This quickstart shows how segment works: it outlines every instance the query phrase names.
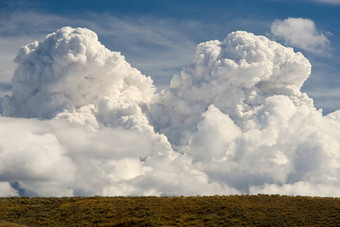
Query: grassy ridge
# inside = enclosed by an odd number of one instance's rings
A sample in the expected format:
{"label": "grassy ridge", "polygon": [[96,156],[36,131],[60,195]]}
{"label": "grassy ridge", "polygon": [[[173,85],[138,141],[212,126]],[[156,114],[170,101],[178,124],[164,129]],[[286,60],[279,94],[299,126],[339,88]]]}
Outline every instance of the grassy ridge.
{"label": "grassy ridge", "polygon": [[0,198],[0,226],[85,226],[89,225],[102,226],[170,226],[174,225],[181,226],[222,226],[246,225],[275,226],[313,225],[326,226],[340,226],[340,198],[293,197],[289,196],[268,195],[248,196],[241,196],[182,197],[82,197],[60,198]]}

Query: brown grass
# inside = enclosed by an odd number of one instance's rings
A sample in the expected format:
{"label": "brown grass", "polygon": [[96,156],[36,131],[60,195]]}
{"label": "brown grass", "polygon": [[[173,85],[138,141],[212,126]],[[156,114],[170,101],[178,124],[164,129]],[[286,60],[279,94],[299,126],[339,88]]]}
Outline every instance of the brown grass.
{"label": "brown grass", "polygon": [[107,226],[340,226],[340,198],[294,197],[288,196],[270,195],[247,196],[241,196],[182,197],[82,197],[60,198],[0,198],[0,226]]}

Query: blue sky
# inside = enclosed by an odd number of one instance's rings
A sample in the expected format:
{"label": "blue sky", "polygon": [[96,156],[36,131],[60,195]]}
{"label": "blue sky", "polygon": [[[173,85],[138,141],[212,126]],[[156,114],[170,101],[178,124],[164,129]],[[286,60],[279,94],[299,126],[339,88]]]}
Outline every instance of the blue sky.
{"label": "blue sky", "polygon": [[[86,27],[96,32],[101,42],[108,48],[115,51],[120,51],[132,65],[153,78],[155,84],[159,87],[166,87],[173,75],[192,62],[196,45],[201,42],[215,39],[222,40],[232,31],[243,30],[260,35],[264,35],[287,46],[292,46],[297,51],[301,51],[310,61],[312,65],[312,74],[303,87],[303,91],[313,98],[316,108],[322,108],[325,114],[340,109],[340,53],[340,1],[336,0],[256,0],[190,0],[186,1],[172,0],[145,1],[137,0],[99,0],[95,1],[81,0],[68,1],[64,0],[36,1],[18,1],[0,0],[0,97],[10,92],[10,79],[15,68],[13,60],[21,46],[35,40],[41,41],[45,35],[65,26],[79,27]],[[311,48],[301,47],[301,43],[288,42],[289,34],[285,37],[276,37],[270,29],[275,20],[282,21],[288,18],[303,18],[311,20],[316,25],[315,36],[323,36],[328,40],[325,47],[316,46]]]}

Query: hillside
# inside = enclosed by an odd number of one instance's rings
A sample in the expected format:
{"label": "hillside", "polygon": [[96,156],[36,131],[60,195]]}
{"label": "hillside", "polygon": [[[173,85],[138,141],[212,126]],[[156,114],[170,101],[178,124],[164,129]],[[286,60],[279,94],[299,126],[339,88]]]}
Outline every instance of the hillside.
{"label": "hillside", "polygon": [[82,197],[60,198],[0,198],[0,226],[84,226],[88,225],[103,226],[165,226],[181,226],[185,225],[194,226],[222,226],[246,225],[277,226],[310,225],[327,226],[340,226],[340,198],[297,197],[273,195],[265,195],[251,196],[243,195],[238,196],[184,197]]}

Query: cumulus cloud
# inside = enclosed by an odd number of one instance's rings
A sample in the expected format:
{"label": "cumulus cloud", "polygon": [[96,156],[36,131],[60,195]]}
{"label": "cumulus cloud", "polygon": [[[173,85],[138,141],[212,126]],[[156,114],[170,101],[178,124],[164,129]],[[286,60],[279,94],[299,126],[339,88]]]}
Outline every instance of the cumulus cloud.
{"label": "cumulus cloud", "polygon": [[3,115],[0,120],[0,196],[22,195],[57,196],[90,195],[198,195],[256,193],[300,194],[330,196],[340,196],[337,189],[340,185],[340,110],[323,117],[321,111],[314,108],[312,99],[299,90],[310,74],[311,65],[304,56],[265,37],[239,31],[230,33],[224,41],[216,40],[198,44],[193,64],[173,77],[169,88],[156,94],[152,79],[131,66],[120,53],[108,50],[99,42],[96,34],[88,29],[65,27],[49,35],[41,42],[34,42],[21,48],[15,61],[18,65],[13,78],[11,95],[5,97],[3,103]]}
{"label": "cumulus cloud", "polygon": [[125,61],[123,56],[117,52],[112,52],[99,43],[97,35],[92,31],[85,29],[73,29],[69,27],[65,27],[57,32],[47,36],[43,43],[34,42],[21,48],[21,49],[15,60],[18,65],[12,81],[13,88],[11,97],[7,97],[4,101],[4,116],[11,116],[47,118],[54,118],[58,112],[71,111],[90,104],[99,105],[99,102],[105,98],[114,98],[119,100],[119,96],[124,95],[125,101],[133,103],[146,103],[151,99],[154,91],[151,78],[143,76],[137,69],[133,68]]}
{"label": "cumulus cloud", "polygon": [[154,135],[149,135],[140,131],[105,127],[94,130],[86,125],[56,119],[43,121],[35,119],[11,118],[2,117],[0,123],[1,127],[0,134],[2,139],[0,153],[1,160],[0,179],[5,182],[3,196],[10,192],[14,195],[15,189],[8,186],[18,184],[17,188],[25,189],[25,195],[34,196],[112,195],[192,195],[199,194],[202,186],[210,194],[222,194],[226,191],[231,193],[236,191],[217,183],[209,183],[206,174],[190,167],[190,159],[172,151],[166,142]]}
{"label": "cumulus cloud", "polygon": [[[83,12],[76,17],[53,14],[47,14],[39,11],[33,11],[9,10],[0,14],[0,25],[1,29],[0,40],[0,74],[1,72],[0,82],[9,82],[15,68],[13,60],[17,53],[18,49],[29,41],[40,40],[44,38],[47,31],[53,31],[65,25],[86,27],[97,32],[100,36],[100,40],[109,48],[114,50],[118,48],[128,59],[130,63],[147,75],[152,75],[154,83],[160,87],[164,87],[168,85],[169,81],[174,73],[179,71],[185,65],[190,64],[193,56],[196,44],[192,39],[197,39],[198,34],[192,37],[188,31],[193,30],[192,23],[188,21],[181,20],[179,24],[177,20],[166,19],[162,19],[151,17],[118,17],[108,14],[87,13]],[[200,29],[194,31],[200,31]]]}
{"label": "cumulus cloud", "polygon": [[[193,65],[186,68],[172,79],[170,89],[163,91],[152,109],[152,121],[157,131],[164,133],[175,148],[181,152],[189,154],[193,159],[193,166],[206,173],[211,181],[227,184],[244,193],[267,193],[300,194],[304,188],[308,188],[308,195],[340,195],[336,190],[339,186],[339,137],[335,132],[339,130],[338,112],[325,116],[313,107],[313,100],[299,90],[310,74],[311,66],[308,60],[300,53],[295,53],[292,48],[287,48],[262,36],[258,36],[245,32],[230,33],[224,41],[209,41],[198,45]],[[324,186],[324,193],[319,193]]]}
{"label": "cumulus cloud", "polygon": [[327,33],[320,31],[312,20],[303,18],[288,18],[284,20],[275,20],[271,26],[271,32],[274,38],[283,41],[286,45],[298,48],[305,51],[318,55],[328,56],[330,51],[330,41],[327,37]]}
{"label": "cumulus cloud", "polygon": [[193,195],[200,193],[201,188],[205,188],[208,194],[222,194],[226,192],[237,192],[226,185],[210,182],[206,174],[198,170],[190,168],[190,158],[173,151],[165,135],[155,133],[146,116],[149,104],[153,98],[155,89],[150,78],[143,75],[136,69],[131,67],[120,53],[108,50],[99,42],[96,34],[88,29],[65,27],[49,35],[41,42],[34,42],[21,48],[15,60],[18,65],[12,81],[12,96],[6,96],[3,103],[3,117],[0,118],[1,130],[0,156],[1,156],[0,180],[16,186],[5,190],[24,189],[25,195],[57,196],[68,195],[164,195],[175,194]]}

